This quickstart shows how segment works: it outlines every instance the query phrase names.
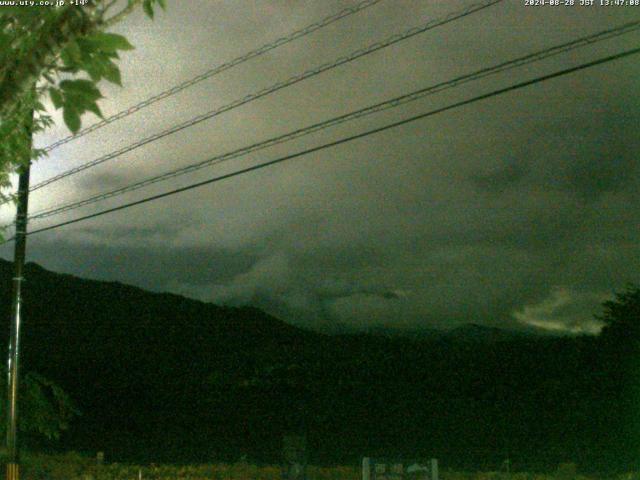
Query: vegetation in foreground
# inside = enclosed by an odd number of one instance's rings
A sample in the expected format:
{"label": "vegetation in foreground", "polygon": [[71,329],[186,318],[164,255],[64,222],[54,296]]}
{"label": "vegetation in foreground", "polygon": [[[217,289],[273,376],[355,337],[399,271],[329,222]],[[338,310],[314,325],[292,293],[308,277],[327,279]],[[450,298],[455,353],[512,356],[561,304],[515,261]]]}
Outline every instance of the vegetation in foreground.
{"label": "vegetation in foreground", "polygon": [[[95,459],[72,452],[62,455],[28,454],[24,456],[21,477],[25,480],[131,480],[139,479],[168,480],[279,480],[281,476],[281,467],[276,465],[255,465],[243,461],[229,464],[222,463],[180,466],[176,465],[141,465],[110,463],[98,465]],[[440,473],[441,480],[598,480],[603,477],[584,475],[577,473],[575,464],[560,464],[554,472],[546,474],[523,472],[461,472],[443,469]],[[307,472],[308,480],[360,480],[362,474],[358,465],[326,467],[309,466]],[[613,480],[634,480],[640,477],[634,472],[605,478]]]}
{"label": "vegetation in foreground", "polygon": [[[35,371],[67,393],[82,414],[70,420],[57,441],[21,436],[21,445],[33,451],[104,451],[108,460],[135,464],[232,462],[244,455],[260,464],[278,464],[284,434],[306,433],[311,463],[318,465],[356,465],[362,456],[437,457],[445,467],[461,471],[495,471],[508,456],[517,471],[549,472],[562,462],[575,462],[584,473],[620,473],[639,470],[640,432],[640,329],[640,289],[631,288],[603,306],[602,320],[607,326],[599,337],[548,338],[525,335],[503,338],[483,337],[477,327],[471,336],[402,338],[373,335],[325,335],[295,328],[256,309],[221,307],[167,294],[155,294],[121,284],[84,280],[51,272],[29,263],[30,288],[25,293],[25,317],[29,319],[22,349],[25,371]],[[12,269],[8,262],[0,261],[0,329],[9,316]]]}

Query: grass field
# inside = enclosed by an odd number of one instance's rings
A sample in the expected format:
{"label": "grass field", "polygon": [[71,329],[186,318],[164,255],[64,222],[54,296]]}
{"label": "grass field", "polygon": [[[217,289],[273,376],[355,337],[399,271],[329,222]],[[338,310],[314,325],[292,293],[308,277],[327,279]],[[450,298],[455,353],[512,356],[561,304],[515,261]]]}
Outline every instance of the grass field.
{"label": "grass field", "polygon": [[[24,455],[21,470],[21,479],[28,480],[206,480],[281,480],[281,471],[279,466],[258,466],[246,463],[193,465],[189,466],[157,465],[129,465],[113,463],[97,466],[95,460],[75,453],[70,453],[65,455],[52,455],[32,454]],[[566,464],[559,467],[554,474],[539,474],[516,472],[509,474],[502,472],[456,472],[444,470],[440,472],[440,480],[601,480],[605,477],[591,477],[576,474],[575,467],[571,464]],[[310,466],[307,470],[308,480],[361,480],[361,471],[357,466],[323,467]],[[625,474],[607,478],[607,480],[640,480],[640,474]]]}

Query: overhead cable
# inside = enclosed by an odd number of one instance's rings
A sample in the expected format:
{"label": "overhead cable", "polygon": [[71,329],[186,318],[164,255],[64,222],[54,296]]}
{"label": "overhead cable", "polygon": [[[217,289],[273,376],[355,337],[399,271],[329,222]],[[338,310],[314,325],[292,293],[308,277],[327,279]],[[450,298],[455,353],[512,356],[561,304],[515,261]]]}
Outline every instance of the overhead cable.
{"label": "overhead cable", "polygon": [[504,0],[484,0],[484,1],[472,4],[459,11],[447,15],[442,18],[430,21],[424,24],[357,50],[332,62],[326,63],[277,83],[228,104],[157,133],[93,160],[82,164],[36,184],[31,187],[29,191],[34,191],[70,176],[106,162],[145,145],[185,129],[278,91],[317,75],[413,37],[417,35],[467,16],[503,1]]}
{"label": "overhead cable", "polygon": [[562,44],[551,47],[489,67],[397,97],[336,117],[302,128],[235,150],[128,185],[80,200],[38,211],[29,216],[30,221],[42,219],[128,193],[156,183],[164,181],[255,152],[275,145],[280,144],[350,121],[421,99],[427,96],[515,68],[538,61],[640,29],[640,21],[634,21]]}
{"label": "overhead cable", "polygon": [[335,22],[377,4],[383,0],[364,0],[356,5],[346,8],[319,21],[293,32],[286,36],[271,42],[222,64],[216,66],[194,77],[157,94],[123,110],[81,130],[74,134],[61,139],[44,148],[44,152],[49,152],[62,145],[72,141],[141,110],[161,100],[174,95],[204,80],[212,77],[241,64],[286,44],[310,34]]}
{"label": "overhead cable", "polygon": [[[635,48],[576,66],[538,77],[527,81],[521,82],[439,108],[357,134],[345,137],[338,140],[291,154],[230,173],[218,176],[179,188],[90,214],[28,232],[28,235],[44,232],[91,219],[170,196],[224,180],[323,150],[388,130],[483,100],[517,90],[546,81],[640,53],[640,48]],[[13,238],[6,241],[15,240]]]}

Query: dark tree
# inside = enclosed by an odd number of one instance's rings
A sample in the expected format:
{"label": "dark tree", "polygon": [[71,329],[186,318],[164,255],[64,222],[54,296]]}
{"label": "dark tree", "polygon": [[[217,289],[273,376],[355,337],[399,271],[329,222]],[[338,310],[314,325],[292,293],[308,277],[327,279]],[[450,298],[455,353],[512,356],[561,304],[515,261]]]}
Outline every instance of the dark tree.
{"label": "dark tree", "polygon": [[603,303],[604,313],[596,317],[605,324],[602,330],[601,335],[603,340],[612,345],[617,345],[620,349],[637,348],[640,344],[640,289],[636,286],[630,285],[623,293],[617,293],[615,299]]}
{"label": "dark tree", "polygon": [[[62,388],[50,380],[38,374],[30,372],[21,378],[19,397],[20,402],[19,419],[19,430],[28,436],[30,440],[42,437],[52,440],[58,439],[63,431],[68,429],[70,421],[79,414],[75,404]],[[0,394],[4,400],[6,396],[6,370],[0,367]],[[0,435],[4,435],[6,430],[4,419],[6,413],[4,408],[0,408]]]}
{"label": "dark tree", "polygon": [[617,293],[614,299],[603,303],[603,313],[596,317],[605,323],[600,335],[601,346],[596,378],[602,398],[606,400],[608,410],[613,413],[602,416],[605,421],[601,423],[607,426],[600,432],[603,439],[608,435],[611,439],[611,462],[635,471],[638,467],[637,457],[640,450],[640,379],[640,288],[631,284],[622,293]]}

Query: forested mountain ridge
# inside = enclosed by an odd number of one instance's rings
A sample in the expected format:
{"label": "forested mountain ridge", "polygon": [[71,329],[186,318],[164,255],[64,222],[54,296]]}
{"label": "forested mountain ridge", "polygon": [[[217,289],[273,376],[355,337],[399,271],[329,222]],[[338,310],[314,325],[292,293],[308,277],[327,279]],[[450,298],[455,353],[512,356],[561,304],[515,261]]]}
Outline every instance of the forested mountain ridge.
{"label": "forested mountain ridge", "polygon": [[[523,468],[550,468],[562,461],[574,461],[585,468],[597,470],[626,469],[638,459],[637,429],[628,421],[634,406],[626,372],[612,360],[612,350],[596,337],[562,338],[504,334],[492,330],[485,340],[481,326],[461,330],[466,335],[428,335],[415,339],[380,335],[326,335],[293,327],[255,308],[221,307],[170,294],[157,294],[117,283],[91,281],[50,272],[36,265],[27,264],[23,334],[23,369],[40,373],[58,382],[75,400],[83,414],[61,440],[59,447],[91,452],[104,449],[111,460],[194,462],[236,459],[245,454],[253,460],[271,462],[279,459],[282,434],[291,431],[307,433],[313,462],[355,462],[360,455],[437,456],[446,466],[496,469],[507,456]],[[4,331],[8,331],[12,264],[0,260],[0,303]]]}

